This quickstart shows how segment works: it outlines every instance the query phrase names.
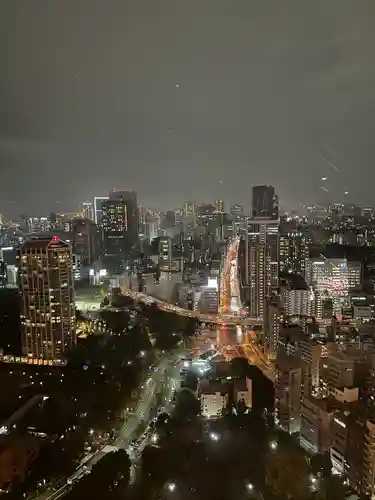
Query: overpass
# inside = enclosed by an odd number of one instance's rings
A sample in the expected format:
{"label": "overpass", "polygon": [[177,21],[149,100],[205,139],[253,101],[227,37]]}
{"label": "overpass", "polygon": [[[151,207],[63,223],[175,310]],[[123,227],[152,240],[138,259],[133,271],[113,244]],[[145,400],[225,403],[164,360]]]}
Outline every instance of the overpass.
{"label": "overpass", "polygon": [[172,312],[182,316],[194,318],[198,318],[200,321],[220,325],[230,324],[249,327],[262,326],[263,324],[263,318],[253,318],[245,317],[233,314],[225,314],[221,313],[215,314],[207,314],[196,311],[188,310],[161,300],[146,294],[129,290],[124,290],[123,294],[147,305],[156,304],[159,309],[168,312]]}

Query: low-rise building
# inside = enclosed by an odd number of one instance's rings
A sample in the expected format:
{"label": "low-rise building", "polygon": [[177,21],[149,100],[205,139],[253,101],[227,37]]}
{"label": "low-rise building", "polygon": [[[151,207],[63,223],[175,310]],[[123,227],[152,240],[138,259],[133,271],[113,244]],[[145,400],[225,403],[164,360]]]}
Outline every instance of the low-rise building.
{"label": "low-rise building", "polygon": [[216,418],[221,416],[226,407],[228,403],[228,392],[229,392],[227,384],[222,383],[218,381],[205,380],[200,383],[199,390],[200,399],[201,405],[201,411],[203,416],[207,418]]}

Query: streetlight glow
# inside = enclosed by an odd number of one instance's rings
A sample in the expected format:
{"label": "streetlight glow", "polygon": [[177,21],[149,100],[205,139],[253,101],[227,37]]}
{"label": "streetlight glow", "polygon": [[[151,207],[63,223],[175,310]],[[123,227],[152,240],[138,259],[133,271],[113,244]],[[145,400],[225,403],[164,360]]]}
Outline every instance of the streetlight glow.
{"label": "streetlight glow", "polygon": [[176,484],[173,482],[171,482],[167,484],[167,488],[170,492],[174,492],[176,489]]}
{"label": "streetlight glow", "polygon": [[210,434],[210,438],[211,440],[216,442],[220,440],[220,436],[216,433],[212,432]]}
{"label": "streetlight glow", "polygon": [[270,447],[272,450],[276,450],[278,445],[276,441],[271,441],[270,446]]}

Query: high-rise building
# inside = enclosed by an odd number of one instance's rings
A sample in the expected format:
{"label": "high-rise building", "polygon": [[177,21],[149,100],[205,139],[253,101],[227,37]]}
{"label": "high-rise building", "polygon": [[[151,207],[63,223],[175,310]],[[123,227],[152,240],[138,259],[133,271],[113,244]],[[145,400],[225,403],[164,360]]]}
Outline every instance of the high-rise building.
{"label": "high-rise building", "polygon": [[89,219],[74,219],[72,222],[72,239],[73,251],[75,255],[79,256],[81,264],[84,266],[90,264],[98,258],[99,254],[99,236],[96,225]]}
{"label": "high-rise building", "polygon": [[74,292],[72,266],[72,247],[68,244],[55,236],[47,239],[35,239],[27,241],[21,246],[19,255],[20,283],[22,298],[22,347],[23,353],[26,357],[53,361],[60,358],[76,344]]}
{"label": "high-rise building", "polygon": [[100,226],[102,222],[102,205],[104,201],[108,200],[108,196],[104,197],[105,196],[98,196],[100,197],[95,197],[93,201],[93,213],[94,221],[96,225]]}
{"label": "high-rise building", "polygon": [[120,200],[124,201],[126,207],[127,215],[127,231],[128,241],[131,247],[137,241],[139,233],[139,214],[137,200],[137,195],[135,191],[129,191],[119,190],[113,189],[110,193],[109,199],[114,200]]}
{"label": "high-rise building", "polygon": [[252,191],[252,218],[256,219],[259,218],[269,218],[275,220],[279,219],[279,209],[278,198],[276,194],[273,186],[267,185],[262,185],[258,186],[253,186]]}
{"label": "high-rise building", "polygon": [[93,204],[92,202],[83,202],[82,205],[82,215],[84,219],[88,219],[92,221],[94,221],[94,217]]}
{"label": "high-rise building", "polygon": [[176,223],[176,214],[174,210],[168,210],[165,217],[166,227],[171,228],[169,227],[174,227]]}
{"label": "high-rise building", "polygon": [[184,203],[184,217],[187,218],[191,219],[195,219],[196,214],[195,211],[195,203],[190,201]]}
{"label": "high-rise building", "polygon": [[287,356],[278,358],[276,362],[275,397],[275,423],[285,431],[292,434],[300,432],[300,414],[301,398],[302,376],[301,368],[299,363],[295,358]]}
{"label": "high-rise building", "polygon": [[265,343],[267,347],[268,357],[272,359],[276,358],[278,347],[280,332],[280,309],[277,299],[267,301],[266,310],[264,316],[264,337]]}
{"label": "high-rise building", "polygon": [[236,219],[238,218],[242,218],[244,215],[244,209],[242,205],[234,204],[235,205],[231,205],[230,210],[230,212],[229,212],[232,218]]}
{"label": "high-rise building", "polygon": [[167,272],[171,271],[172,267],[172,238],[167,236],[163,236],[165,237],[160,237],[159,242],[159,257],[158,262],[160,271]]}
{"label": "high-rise building", "polygon": [[247,226],[245,236],[245,286],[248,287],[250,307],[249,313],[251,317],[262,317],[264,313],[266,301],[277,295],[279,283],[279,226],[278,221],[267,219],[258,219],[260,220],[249,219]]}
{"label": "high-rise building", "polygon": [[290,273],[297,274],[305,278],[306,263],[309,256],[309,251],[305,236],[301,233],[293,232],[292,233],[280,234],[280,273]]}
{"label": "high-rise building", "polygon": [[331,427],[333,416],[333,409],[326,398],[318,398],[311,395],[307,395],[302,399],[301,410],[301,420],[300,443],[302,447],[311,454],[322,454],[329,452],[331,441]]}
{"label": "high-rise building", "polygon": [[374,498],[375,492],[375,420],[368,420],[366,423],[364,435],[364,441],[363,480],[363,490],[370,498]]}
{"label": "high-rise building", "polygon": [[118,272],[124,269],[127,253],[129,249],[128,236],[128,226],[127,207],[123,199],[109,199],[102,202],[102,217],[103,239],[103,254],[105,265],[109,268],[111,272]]}
{"label": "high-rise building", "polygon": [[362,268],[360,262],[348,262],[347,259],[328,259],[323,256],[318,259],[311,259],[308,263],[307,276],[310,282],[317,295],[317,308],[316,312],[317,318],[323,317],[323,312],[322,307],[318,305],[327,299],[332,300],[333,308],[333,314],[342,314],[342,308],[350,306],[349,299],[349,290],[353,289],[360,288],[361,284]]}
{"label": "high-rise building", "polygon": [[318,390],[320,382],[320,364],[322,353],[322,344],[320,344],[311,340],[305,340],[300,343],[300,349],[302,365],[303,377],[304,394],[309,394],[314,393]]}
{"label": "high-rise building", "polygon": [[215,200],[215,211],[218,213],[224,213],[224,201],[222,200]]}

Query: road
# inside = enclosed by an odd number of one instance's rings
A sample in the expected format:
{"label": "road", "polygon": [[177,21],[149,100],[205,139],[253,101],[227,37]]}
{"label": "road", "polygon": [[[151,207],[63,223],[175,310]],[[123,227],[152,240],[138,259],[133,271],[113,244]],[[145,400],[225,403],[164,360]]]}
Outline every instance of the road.
{"label": "road", "polygon": [[[222,324],[236,324],[245,326],[250,325],[262,325],[262,318],[244,318],[238,313],[241,311],[236,311],[236,314],[230,313],[229,310],[225,313],[221,307],[218,314],[206,314],[182,308],[174,304],[169,303],[158,298],[147,294],[130,290],[126,279],[120,281],[120,286],[122,293],[142,302],[149,305],[156,303],[159,309],[168,312],[173,312],[181,316],[196,317],[202,321],[207,323]],[[238,251],[239,239],[236,239],[232,249],[232,255],[235,256],[237,251]],[[223,271],[225,272],[229,271],[229,267]]]}
{"label": "road", "polygon": [[170,357],[164,358],[156,365],[154,369],[150,370],[141,386],[141,390],[137,406],[118,432],[116,439],[109,442],[94,454],[85,458],[77,468],[64,486],[53,492],[47,491],[40,495],[32,497],[35,500],[58,500],[67,495],[75,483],[82,479],[85,475],[91,472],[92,466],[102,458],[107,453],[120,449],[126,449],[130,457],[134,456],[134,447],[129,445],[133,439],[138,439],[134,446],[140,454],[140,443],[144,447],[145,432],[138,432],[143,423],[146,428],[159,409],[155,403],[155,397],[157,392],[162,391],[162,396],[165,404],[168,404],[172,394],[179,384],[179,371],[176,365],[178,360],[185,351],[182,349],[177,349]]}
{"label": "road", "polygon": [[[238,255],[239,239],[234,239],[228,249],[227,255],[222,267],[221,286],[221,295],[220,312],[223,314],[239,314],[242,308],[240,296],[240,289],[238,277]],[[274,370],[272,365],[260,348],[252,338],[251,332],[246,328],[239,326],[245,331],[243,336],[244,340],[243,346],[234,345],[225,349],[225,355],[228,358],[244,355],[250,363],[256,365],[268,379],[274,382],[275,378]]]}

